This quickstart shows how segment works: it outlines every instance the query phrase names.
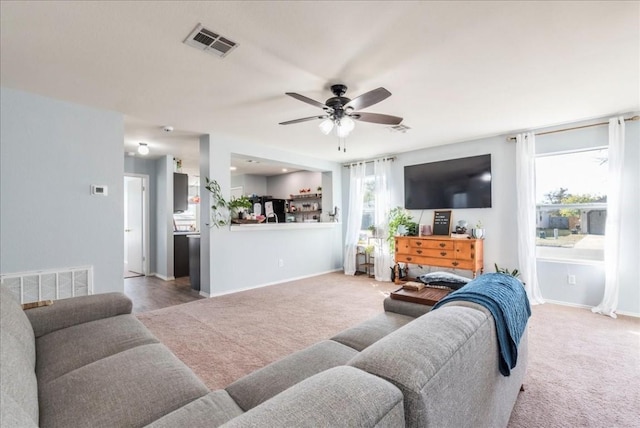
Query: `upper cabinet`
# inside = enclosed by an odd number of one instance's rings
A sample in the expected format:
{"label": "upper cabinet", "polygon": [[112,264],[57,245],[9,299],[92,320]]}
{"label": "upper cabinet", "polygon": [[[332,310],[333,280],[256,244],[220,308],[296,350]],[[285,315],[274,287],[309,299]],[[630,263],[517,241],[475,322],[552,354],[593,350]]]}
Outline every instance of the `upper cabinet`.
{"label": "upper cabinet", "polygon": [[173,185],[174,187],[174,207],[173,209],[174,213],[179,212],[185,212],[188,208],[188,175],[180,173],[174,173]]}

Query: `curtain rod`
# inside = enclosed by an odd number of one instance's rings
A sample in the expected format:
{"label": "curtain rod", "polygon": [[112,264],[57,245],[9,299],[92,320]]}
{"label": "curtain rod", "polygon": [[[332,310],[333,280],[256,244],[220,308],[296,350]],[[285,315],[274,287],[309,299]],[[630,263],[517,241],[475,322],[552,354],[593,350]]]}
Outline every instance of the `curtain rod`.
{"label": "curtain rod", "polygon": [[349,164],[343,164],[343,167],[347,168],[351,168],[350,167],[358,164],[359,163],[371,163],[375,162],[379,160],[388,161],[393,161],[397,158],[394,156],[390,157],[371,160],[362,161],[347,163]]}
{"label": "curtain rod", "polygon": [[[609,122],[601,122],[599,123],[579,126],[548,131],[545,132],[533,133],[537,136],[556,133],[586,128],[598,126],[608,125]],[[628,118],[623,119],[626,121],[636,121],[640,120],[640,116],[636,115]],[[516,137],[512,136],[507,138],[507,141],[516,141]]]}

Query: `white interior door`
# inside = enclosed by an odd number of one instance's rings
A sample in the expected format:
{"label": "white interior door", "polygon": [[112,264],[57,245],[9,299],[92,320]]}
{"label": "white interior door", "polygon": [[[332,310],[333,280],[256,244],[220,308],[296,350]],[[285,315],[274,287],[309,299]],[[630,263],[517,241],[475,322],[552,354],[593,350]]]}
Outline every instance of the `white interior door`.
{"label": "white interior door", "polygon": [[135,273],[144,274],[143,261],[143,181],[141,177],[125,177],[125,270]]}

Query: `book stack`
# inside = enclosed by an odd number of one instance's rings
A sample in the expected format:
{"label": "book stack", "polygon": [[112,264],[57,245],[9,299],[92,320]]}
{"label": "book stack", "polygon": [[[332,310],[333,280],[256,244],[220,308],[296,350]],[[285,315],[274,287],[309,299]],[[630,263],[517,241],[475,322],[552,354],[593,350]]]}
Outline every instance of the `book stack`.
{"label": "book stack", "polygon": [[425,284],[417,282],[412,281],[408,281],[410,282],[405,283],[402,288],[406,290],[413,291],[418,291],[422,290],[425,286]]}

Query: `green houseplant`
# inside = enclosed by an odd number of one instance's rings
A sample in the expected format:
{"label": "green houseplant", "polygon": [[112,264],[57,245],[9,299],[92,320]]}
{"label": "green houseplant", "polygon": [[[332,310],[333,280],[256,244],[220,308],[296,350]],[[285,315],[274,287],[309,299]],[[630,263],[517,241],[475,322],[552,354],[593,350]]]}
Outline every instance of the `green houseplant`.
{"label": "green houseplant", "polygon": [[511,271],[510,272],[508,268],[501,268],[496,264],[498,263],[494,263],[495,269],[497,273],[500,273],[508,275],[513,277],[519,279],[520,273],[518,269],[516,268]]}
{"label": "green houseplant", "polygon": [[387,239],[391,253],[393,254],[395,245],[395,236],[400,235],[406,235],[413,236],[417,235],[418,223],[413,222],[413,218],[408,211],[399,206],[390,211],[388,219],[388,234]]}
{"label": "green houseplant", "polygon": [[233,198],[228,202],[222,195],[220,186],[216,180],[211,180],[207,177],[205,177],[205,188],[210,192],[212,197],[211,214],[211,221],[210,226],[214,226],[217,228],[230,224],[232,214],[233,215],[242,209],[250,209],[252,205],[250,200],[245,196],[241,196],[237,198]]}

